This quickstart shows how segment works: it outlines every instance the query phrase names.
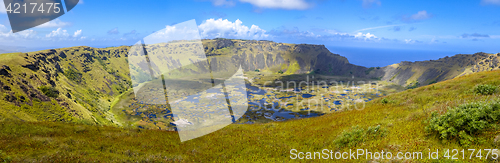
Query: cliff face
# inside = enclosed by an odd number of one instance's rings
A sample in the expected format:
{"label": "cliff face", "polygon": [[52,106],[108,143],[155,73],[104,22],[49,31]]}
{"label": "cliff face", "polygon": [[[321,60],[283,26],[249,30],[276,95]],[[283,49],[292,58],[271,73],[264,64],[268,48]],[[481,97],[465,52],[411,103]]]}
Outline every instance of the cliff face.
{"label": "cliff face", "polygon": [[250,41],[232,40],[218,39],[216,40],[204,40],[203,44],[205,48],[205,53],[212,58],[215,56],[231,56],[231,63],[238,63],[245,71],[266,70],[273,72],[283,71],[286,74],[295,74],[308,73],[312,72],[329,75],[338,75],[343,76],[345,75],[366,76],[365,71],[367,68],[350,64],[346,58],[337,54],[332,53],[322,45],[292,44],[278,43],[267,41]]}
{"label": "cliff face", "polygon": [[399,85],[408,86],[420,86],[434,83],[477,72],[495,70],[500,69],[500,54],[489,54],[480,52],[472,55],[468,55],[460,54],[450,57],[441,58],[437,60],[422,61],[414,62],[402,62],[398,64],[395,64],[384,67],[379,70],[373,72],[373,75],[377,76],[383,74],[381,79],[387,81],[393,82]]}

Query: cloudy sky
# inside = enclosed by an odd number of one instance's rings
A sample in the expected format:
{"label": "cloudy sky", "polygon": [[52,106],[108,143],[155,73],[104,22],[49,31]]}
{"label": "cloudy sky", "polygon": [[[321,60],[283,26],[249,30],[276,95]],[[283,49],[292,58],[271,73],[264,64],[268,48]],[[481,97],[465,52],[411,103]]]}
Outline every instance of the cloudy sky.
{"label": "cloudy sky", "polygon": [[5,8],[0,8],[0,48],[12,46],[37,47],[61,47],[85,45],[97,47],[131,45],[156,31],[171,28],[176,24],[195,19],[201,38],[214,38],[219,37],[244,39],[271,40],[279,42],[321,44],[329,46],[396,49],[421,49],[451,51],[461,51],[468,53],[481,51],[490,52],[500,52],[500,16],[500,0],[469,0],[465,1],[445,0],[440,1],[430,0],[411,1],[391,0],[189,0],[175,1],[171,0],[157,1],[149,0],[137,1],[113,1],[81,0],[81,2],[70,12],[46,24],[17,33],[12,34]]}

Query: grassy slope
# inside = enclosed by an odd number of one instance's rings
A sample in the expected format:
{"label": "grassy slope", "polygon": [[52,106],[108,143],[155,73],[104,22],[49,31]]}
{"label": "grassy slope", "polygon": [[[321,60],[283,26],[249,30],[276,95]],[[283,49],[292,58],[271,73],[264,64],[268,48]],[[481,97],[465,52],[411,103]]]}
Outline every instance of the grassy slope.
{"label": "grassy slope", "polygon": [[[126,61],[127,57],[125,55],[128,47],[113,47],[102,49],[97,49],[86,47],[72,47],[53,50],[48,50],[26,53],[19,53],[1,54],[0,65],[8,65],[12,71],[8,71],[11,76],[0,76],[0,82],[9,86],[11,90],[0,89],[0,120],[52,121],[77,122],[95,124],[113,124],[113,116],[109,111],[111,100],[129,87],[128,65]],[[42,85],[49,86],[50,80],[54,81],[56,89],[60,92],[58,98],[49,98],[42,94],[38,89]],[[70,80],[63,72],[57,71],[56,64],[60,65],[61,71],[66,71],[72,69],[82,74],[81,82]],[[39,63],[39,70],[31,70],[21,66],[37,62]],[[11,102],[6,101],[4,97],[9,95],[18,98]],[[39,95],[37,97],[30,97],[31,92]],[[24,92],[20,87],[26,87],[28,91]],[[40,100],[40,97],[46,97],[48,101]],[[85,69],[91,70],[85,73]],[[26,98],[23,102],[21,97]],[[48,75],[52,76],[50,78],[46,77]],[[100,58],[106,58],[104,61]],[[51,60],[56,59],[56,62]]]}
{"label": "grassy slope", "polygon": [[[500,69],[500,53],[495,54],[491,54],[479,52],[472,55],[458,54],[451,57],[447,57],[434,60],[411,62],[403,62],[384,67],[384,69],[372,71],[372,73],[382,71],[386,71],[382,78],[382,80],[394,82],[404,86],[408,86],[417,82],[421,85],[426,85],[454,78],[460,76],[477,72],[496,70]],[[405,69],[410,69],[413,74],[411,75],[403,74]],[[388,70],[394,67],[394,71]]]}
{"label": "grassy slope", "polygon": [[[389,104],[382,104],[380,99],[376,99],[368,103],[365,109],[348,111],[325,115],[320,117],[272,123],[248,125],[230,125],[221,130],[196,139],[180,143],[176,132],[150,130],[122,129],[118,128],[44,122],[0,122],[0,149],[17,161],[89,161],[152,161],[177,160],[197,162],[202,160],[235,161],[278,161],[289,160],[289,153],[292,148],[302,151],[319,151],[325,148],[342,151],[349,150],[345,148],[339,150],[333,142],[342,131],[347,130],[356,125],[364,127],[379,125],[388,130],[388,135],[383,138],[368,141],[351,148],[364,148],[373,151],[383,150],[392,152],[421,151],[425,153],[430,149],[461,148],[455,141],[444,143],[432,136],[427,136],[424,132],[424,122],[432,111],[445,112],[448,107],[453,107],[467,102],[492,100],[500,98],[498,94],[488,96],[476,95],[467,92],[477,84],[485,84],[500,85],[500,71],[490,71],[477,73],[430,85],[390,95],[384,98],[389,100]],[[482,144],[470,146],[469,148],[494,148],[493,140],[496,135],[500,134],[499,130],[491,130],[481,135],[476,135],[484,140]],[[477,158],[472,161],[481,162]]]}

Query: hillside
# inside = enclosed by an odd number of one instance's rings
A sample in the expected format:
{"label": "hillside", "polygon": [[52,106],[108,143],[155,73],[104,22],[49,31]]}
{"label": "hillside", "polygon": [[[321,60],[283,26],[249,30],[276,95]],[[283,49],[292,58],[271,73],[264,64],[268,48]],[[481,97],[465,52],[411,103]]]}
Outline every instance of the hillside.
{"label": "hillside", "polygon": [[[112,105],[116,103],[121,94],[130,90],[132,84],[129,74],[128,53],[129,46],[103,48],[77,47],[55,49],[26,53],[16,53],[0,54],[0,93],[2,97],[0,101],[0,120],[49,121],[76,122],[89,124],[120,125],[111,110]],[[260,70],[275,73],[282,69],[284,75],[304,73],[315,71],[327,73],[333,75],[356,75],[363,76],[365,68],[349,64],[346,58],[339,55],[330,53],[324,46],[316,45],[301,45],[278,43],[263,41],[252,41],[218,39],[214,40],[203,40],[204,50],[211,63],[217,63],[218,67],[212,67],[212,71],[227,71],[225,63],[241,63],[242,68],[246,71]],[[180,71],[208,70],[207,65],[200,64],[190,70],[185,68]],[[148,45],[151,53],[157,52],[159,45]],[[176,51],[182,51],[182,49],[169,49]]]}
{"label": "hillside", "polygon": [[71,48],[53,49],[28,53],[17,53],[1,54],[0,66],[2,64],[0,80],[0,94],[2,94],[0,116],[0,120],[49,121],[78,122],[92,124],[112,124],[114,117],[109,111],[111,102],[114,98],[130,88],[130,78],[128,74],[127,53],[127,47],[117,47],[102,49],[98,49],[87,47],[73,47]]}
{"label": "hillside", "polygon": [[[111,109],[123,98],[133,99],[130,93],[132,85],[129,66],[129,46],[102,48],[80,47],[55,49],[26,53],[15,53],[1,54],[0,65],[0,120],[49,121],[74,122],[78,123],[122,126],[129,122],[128,117],[117,116],[122,110]],[[352,76],[358,80],[369,80],[380,79],[400,85],[410,87],[415,87],[454,78],[463,75],[481,71],[488,71],[498,69],[498,54],[477,53],[473,55],[458,55],[441,59],[436,61],[404,62],[380,68],[367,68],[350,64],[346,58],[330,52],[322,45],[292,44],[263,41],[215,39],[213,40],[202,40],[203,48],[211,67],[207,64],[195,64],[184,68],[169,76],[192,74],[196,76],[209,69],[215,72],[222,72],[229,75],[215,76],[215,78],[224,78],[233,74],[232,72],[240,65],[251,80],[258,82],[281,80],[296,80],[303,77],[293,76],[297,74],[314,74],[326,76],[330,80],[348,80]],[[176,54],[194,48],[187,46],[173,46],[169,47],[165,44],[146,45],[149,54],[159,53],[166,50]],[[164,63],[168,66],[175,66],[180,59],[172,58]],[[148,113],[139,113],[131,122],[135,122],[144,117]],[[253,72],[259,71],[260,75]],[[333,78],[328,76],[337,76]]]}
{"label": "hillside", "polygon": [[389,81],[404,86],[415,87],[434,83],[477,72],[496,70],[500,69],[500,53],[494,54],[489,54],[480,52],[472,55],[458,54],[451,57],[446,57],[435,60],[411,62],[402,62],[384,67],[377,71],[377,69],[369,73],[375,75],[383,74],[380,80]]}
{"label": "hillside", "polygon": [[[199,162],[204,160],[237,162],[246,161],[281,161],[290,159],[290,149],[296,149],[302,151],[319,151],[326,149],[337,151],[347,151],[351,149],[366,149],[372,151],[411,152],[420,151],[424,153],[424,160],[405,160],[409,161],[429,161],[426,154],[429,150],[458,149],[485,149],[498,148],[498,136],[500,132],[497,128],[493,127],[480,134],[474,136],[480,141],[467,147],[462,147],[456,140],[442,141],[424,131],[426,121],[434,110],[443,115],[451,107],[471,102],[499,100],[499,94],[487,95],[472,94],[471,89],[478,84],[487,84],[499,86],[500,71],[488,71],[463,76],[453,79],[393,94],[368,102],[363,110],[354,110],[325,115],[321,117],[261,124],[233,124],[213,133],[181,144],[177,132],[154,130],[128,129],[87,125],[77,125],[69,123],[35,122],[5,121],[0,122],[0,140],[2,144],[0,148],[3,152],[0,156],[16,161],[60,161],[64,162],[83,161],[113,161],[118,162],[171,161]],[[364,129],[375,126],[385,133],[379,137],[370,137],[350,147],[340,147],[338,141],[342,132],[355,131],[360,128]],[[469,162],[483,162],[487,160],[473,157],[472,160],[462,160]],[[364,157],[357,161],[367,161]],[[388,101],[384,104],[384,98]],[[385,162],[392,160],[381,160]]]}

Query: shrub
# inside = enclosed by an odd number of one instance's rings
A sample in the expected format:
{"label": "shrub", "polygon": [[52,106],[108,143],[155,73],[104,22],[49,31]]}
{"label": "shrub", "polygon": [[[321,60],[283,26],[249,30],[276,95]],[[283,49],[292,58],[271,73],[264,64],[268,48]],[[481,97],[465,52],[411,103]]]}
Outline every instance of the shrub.
{"label": "shrub", "polygon": [[73,69],[69,68],[70,69],[67,69],[64,73],[65,76],[69,79],[76,82],[80,83],[82,78],[82,73],[79,72]]}
{"label": "shrub", "polygon": [[385,98],[384,97],[381,101],[382,104],[386,104],[389,103],[389,100]]}
{"label": "shrub", "polygon": [[0,162],[11,162],[12,161],[12,157],[11,157],[7,155],[1,150],[0,151]]}
{"label": "shrub", "polygon": [[407,89],[414,89],[419,87],[420,85],[421,84],[417,81],[418,82],[412,83],[411,84],[407,86]]}
{"label": "shrub", "polygon": [[46,96],[50,97],[57,98],[59,94],[59,91],[53,87],[47,86],[42,86],[38,88],[40,89],[39,90],[43,92]]}
{"label": "shrub", "polygon": [[376,68],[372,67],[368,69],[365,71],[365,74],[368,75],[371,71],[375,69]]}
{"label": "shrub", "polygon": [[260,72],[260,70],[258,69],[256,69],[255,72]]}
{"label": "shrub", "polygon": [[358,126],[353,127],[350,131],[345,131],[342,133],[340,135],[334,142],[339,148],[348,147],[350,148],[371,139],[381,138],[387,135],[387,130],[385,129],[381,129],[381,125],[379,125],[375,127],[370,127],[366,130]]}
{"label": "shrub", "polygon": [[498,87],[491,85],[485,84],[483,85],[478,85],[474,87],[473,91],[477,94],[487,95],[491,95],[497,92],[498,88]]}
{"label": "shrub", "polygon": [[284,73],[281,69],[280,71],[279,69],[278,74],[283,74]]}
{"label": "shrub", "polygon": [[457,107],[453,109],[448,110],[445,114],[439,115],[435,112],[432,113],[431,118],[427,121],[428,125],[424,128],[427,132],[439,136],[439,139],[446,141],[449,140],[458,140],[461,145],[466,147],[473,143],[478,141],[474,138],[479,134],[480,134],[485,130],[489,128],[494,126],[500,119],[500,104],[497,100],[497,102],[487,103],[482,102],[480,103],[474,103],[464,104]]}

